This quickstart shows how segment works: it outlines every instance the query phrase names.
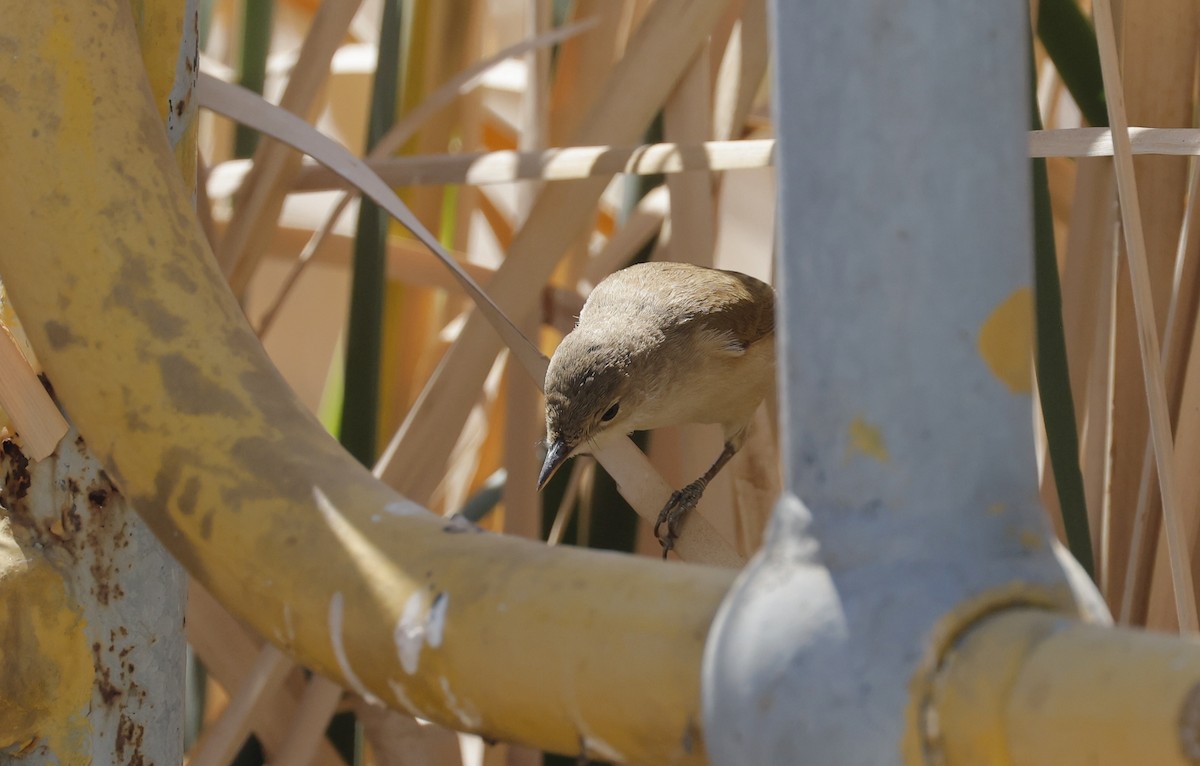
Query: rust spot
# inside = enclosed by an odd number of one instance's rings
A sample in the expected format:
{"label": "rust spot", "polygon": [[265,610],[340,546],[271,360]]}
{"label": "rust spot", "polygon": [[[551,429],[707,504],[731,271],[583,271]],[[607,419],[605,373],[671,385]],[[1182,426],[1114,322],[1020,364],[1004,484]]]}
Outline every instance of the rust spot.
{"label": "rust spot", "polygon": [[42,742],[41,738],[36,736],[21,744],[19,743],[16,750],[13,754],[19,758],[21,758],[32,754]]}
{"label": "rust spot", "polygon": [[70,530],[74,533],[79,533],[83,526],[83,520],[75,509],[73,504],[64,511],[63,518],[64,527]]}
{"label": "rust spot", "polygon": [[96,688],[99,693],[104,704],[109,705],[123,693],[112,681],[110,671],[103,656],[103,650],[100,642],[94,642],[91,646],[96,670]]}
{"label": "rust spot", "polygon": [[102,676],[97,682],[97,689],[105,705],[111,705],[115,699],[121,696],[122,692],[109,680],[107,668],[102,671]]}
{"label": "rust spot", "polygon": [[104,509],[108,501],[109,495],[108,491],[103,488],[98,488],[88,492],[88,499],[94,511],[100,511]]}
{"label": "rust spot", "polygon": [[21,501],[25,496],[31,485],[31,480],[28,469],[29,461],[15,442],[11,439],[4,439],[0,444],[0,450],[6,459],[7,467],[4,478],[4,489],[7,502]]}
{"label": "rust spot", "polygon": [[[143,742],[144,727],[123,713],[119,719],[115,747],[118,760],[131,766],[144,766],[145,760],[141,750]],[[131,752],[126,755],[127,747]]]}
{"label": "rust spot", "polygon": [[[102,605],[107,606],[110,601],[110,587],[106,581],[98,580],[94,585],[91,591],[97,602]],[[98,568],[93,567],[93,573]]]}

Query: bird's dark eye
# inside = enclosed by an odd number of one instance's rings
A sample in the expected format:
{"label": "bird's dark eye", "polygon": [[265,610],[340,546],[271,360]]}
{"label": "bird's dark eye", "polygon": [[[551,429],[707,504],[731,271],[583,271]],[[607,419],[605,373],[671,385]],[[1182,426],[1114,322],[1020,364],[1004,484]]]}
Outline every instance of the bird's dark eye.
{"label": "bird's dark eye", "polygon": [[615,403],[604,412],[601,418],[601,422],[609,422],[615,418],[619,411],[619,403]]}

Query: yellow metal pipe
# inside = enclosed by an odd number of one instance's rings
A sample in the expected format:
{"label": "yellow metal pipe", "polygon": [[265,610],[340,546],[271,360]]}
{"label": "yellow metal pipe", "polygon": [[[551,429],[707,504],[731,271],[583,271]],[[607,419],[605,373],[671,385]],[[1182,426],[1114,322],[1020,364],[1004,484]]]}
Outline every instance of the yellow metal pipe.
{"label": "yellow metal pipe", "polygon": [[703,762],[698,733],[700,656],[711,619],[734,574],[728,571],[542,546],[476,532],[426,513],[377,482],[333,441],[295,399],[263,352],[220,276],[201,234],[145,79],[127,1],[65,0],[55,3],[0,3],[0,167],[0,273],[43,365],[69,413],[125,494],[175,556],[232,611],[302,662],[368,695],[451,726],[562,752],[586,750],[603,757],[644,763]]}
{"label": "yellow metal pipe", "polygon": [[933,693],[922,717],[926,762],[975,766],[1125,766],[1129,764],[1182,765],[1200,764],[1200,642],[1190,638],[1083,623],[1065,616],[1034,609],[1010,609],[980,620],[947,652],[933,682]]}

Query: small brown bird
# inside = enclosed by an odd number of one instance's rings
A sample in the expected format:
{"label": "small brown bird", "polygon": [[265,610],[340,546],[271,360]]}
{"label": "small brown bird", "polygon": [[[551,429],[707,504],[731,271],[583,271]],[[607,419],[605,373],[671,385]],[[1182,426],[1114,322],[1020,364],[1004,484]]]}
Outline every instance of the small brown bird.
{"label": "small brown bird", "polygon": [[718,423],[723,427],[724,448],[711,467],[698,479],[673,494],[658,516],[654,532],[664,547],[664,558],[673,547],[681,519],[696,505],[709,482],[742,446],[750,419],[772,386],[774,377],[774,292],[768,284],[744,274],[681,263],[654,262],[635,265],[612,274],[597,285],[583,305],[576,328],[563,339],[550,360],[545,383],[547,436],[547,454],[537,482],[540,490],[568,458],[593,451],[609,439],[632,432],[685,423]]}

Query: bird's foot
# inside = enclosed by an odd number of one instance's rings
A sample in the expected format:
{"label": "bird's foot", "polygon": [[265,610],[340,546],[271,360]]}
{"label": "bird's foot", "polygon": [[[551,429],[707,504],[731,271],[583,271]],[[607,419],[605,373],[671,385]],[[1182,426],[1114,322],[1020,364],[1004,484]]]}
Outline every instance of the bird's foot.
{"label": "bird's foot", "polygon": [[[654,534],[663,547],[663,559],[665,560],[678,538],[679,525],[686,514],[697,506],[705,488],[706,483],[698,480],[674,492],[660,513],[654,528]],[[665,536],[661,531],[665,525],[666,531]]]}

